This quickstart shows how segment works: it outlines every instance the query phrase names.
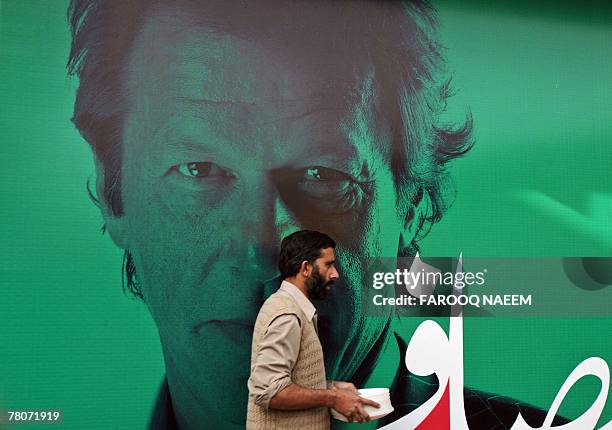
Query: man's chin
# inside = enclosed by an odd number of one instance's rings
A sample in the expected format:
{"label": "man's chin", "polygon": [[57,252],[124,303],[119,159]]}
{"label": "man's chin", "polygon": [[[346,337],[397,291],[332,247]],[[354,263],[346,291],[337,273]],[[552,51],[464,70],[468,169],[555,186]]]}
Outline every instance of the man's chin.
{"label": "man's chin", "polygon": [[179,387],[170,387],[174,398],[174,393],[184,398],[173,400],[186,404],[185,418],[189,422],[202,422],[203,417],[207,417],[206,421],[210,426],[205,428],[244,428],[248,396],[247,381],[249,375],[252,332],[252,325],[234,321],[211,320],[204,323],[191,339],[192,345],[189,362],[185,362],[186,356],[180,353],[171,359],[174,369],[168,368],[169,384],[179,384]]}
{"label": "man's chin", "polygon": [[333,288],[334,283],[329,283],[326,285],[318,289],[313,293],[311,291],[311,298],[314,300],[322,300],[330,296]]}

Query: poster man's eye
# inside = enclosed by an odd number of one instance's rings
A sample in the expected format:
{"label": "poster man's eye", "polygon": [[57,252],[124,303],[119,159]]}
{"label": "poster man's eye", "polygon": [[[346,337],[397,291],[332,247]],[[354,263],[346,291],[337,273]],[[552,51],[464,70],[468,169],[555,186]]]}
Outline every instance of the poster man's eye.
{"label": "poster man's eye", "polygon": [[211,162],[191,162],[180,164],[175,166],[175,169],[181,174],[188,177],[199,178],[234,178],[233,174],[229,171]]}
{"label": "poster man's eye", "polygon": [[310,200],[313,207],[323,212],[332,213],[342,213],[357,207],[361,199],[362,191],[357,181],[348,174],[338,170],[320,166],[312,166],[303,170],[297,185],[300,194]]}
{"label": "poster man's eye", "polygon": [[347,181],[351,179],[348,175],[344,173],[333,169],[317,166],[307,168],[304,177],[305,180],[328,181]]}

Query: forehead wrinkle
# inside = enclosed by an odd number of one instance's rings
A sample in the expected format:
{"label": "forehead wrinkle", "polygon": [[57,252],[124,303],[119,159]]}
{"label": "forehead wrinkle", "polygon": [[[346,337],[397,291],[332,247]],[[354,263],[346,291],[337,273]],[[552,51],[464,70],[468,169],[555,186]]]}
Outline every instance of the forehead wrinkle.
{"label": "forehead wrinkle", "polygon": [[200,106],[217,107],[251,107],[256,106],[256,102],[251,102],[239,100],[219,99],[195,98],[182,96],[178,96],[176,100],[192,106],[196,108]]}
{"label": "forehead wrinkle", "polygon": [[[272,126],[276,129],[303,120],[303,124],[308,130],[322,124],[329,127],[329,131],[337,131],[341,135],[341,116],[328,115],[328,113],[338,112],[342,114],[346,111],[346,107],[335,106],[303,107],[307,111],[293,115],[285,113],[289,108],[281,109],[277,105],[273,111],[279,112],[278,116],[274,113],[270,114],[271,119],[259,119],[259,115],[268,110],[263,104],[238,100],[221,100],[178,98],[190,108],[195,117],[213,123],[216,116],[221,115],[234,115],[239,123],[253,130],[262,130],[261,127]],[[281,105],[290,105],[297,104],[294,100],[280,100]],[[322,145],[321,149],[330,150],[329,141],[326,145]],[[322,119],[312,118],[317,115],[322,115]]]}
{"label": "forehead wrinkle", "polygon": [[254,123],[254,125],[258,126],[262,126],[267,125],[276,124],[282,121],[292,122],[296,122],[300,120],[306,119],[311,116],[316,114],[328,112],[341,111],[341,108],[315,108],[300,114],[279,116],[277,119],[272,119],[269,121],[265,121]]}
{"label": "forehead wrinkle", "polygon": [[[253,108],[259,108],[261,104],[253,101],[231,100],[218,100],[205,98],[179,97],[176,100],[188,105],[199,116],[206,116],[198,111],[202,108],[209,108],[213,109],[221,107],[222,108],[246,110]],[[280,121],[292,121],[302,119],[314,114],[326,112],[342,111],[343,107],[333,107],[316,107],[308,110],[302,113],[297,113],[293,115],[282,115],[273,120],[254,123],[254,125],[262,125],[271,124]],[[282,104],[286,103],[295,104],[296,100],[291,100],[285,101],[279,100],[278,103]]]}

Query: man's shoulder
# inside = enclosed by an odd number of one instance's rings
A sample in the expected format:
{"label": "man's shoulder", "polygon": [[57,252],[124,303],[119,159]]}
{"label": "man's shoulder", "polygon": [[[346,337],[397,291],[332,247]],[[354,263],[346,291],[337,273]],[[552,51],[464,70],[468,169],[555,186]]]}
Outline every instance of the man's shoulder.
{"label": "man's shoulder", "polygon": [[275,292],[264,302],[259,312],[257,319],[265,319],[270,321],[279,315],[288,314],[294,314],[300,321],[304,315],[298,304],[288,295],[279,292]]}
{"label": "man's shoulder", "polygon": [[295,301],[291,296],[279,290],[266,299],[262,307],[262,308],[299,308],[298,304]]}

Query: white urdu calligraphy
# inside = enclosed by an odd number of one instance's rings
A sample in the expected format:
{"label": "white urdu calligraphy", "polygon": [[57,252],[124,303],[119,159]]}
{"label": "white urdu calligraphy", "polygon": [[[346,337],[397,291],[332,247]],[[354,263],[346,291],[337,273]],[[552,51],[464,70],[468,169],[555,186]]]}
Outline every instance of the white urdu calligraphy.
{"label": "white urdu calligraphy", "polygon": [[[449,422],[451,430],[469,430],[464,406],[463,393],[464,384],[463,377],[463,317],[460,309],[455,309],[451,318],[448,338],[440,325],[431,320],[424,321],[416,329],[407,347],[405,365],[409,372],[419,376],[437,375],[439,387],[435,394],[415,410],[378,430],[413,430],[419,426],[434,409],[442,398],[447,386],[449,390],[450,410]],[[603,410],[608,396],[610,373],[607,363],[599,357],[591,357],[579,364],[568,377],[557,394],[541,427],[534,428],[528,425],[519,413],[510,430],[591,430],[595,428]],[[590,375],[597,377],[601,383],[601,389],[593,404],[581,415],[569,423],[553,427],[552,423],[565,397],[576,382],[582,378]],[[599,429],[601,430],[612,430],[612,420]],[[459,256],[457,274],[462,270],[462,256]],[[461,294],[461,290],[454,287],[454,295]]]}

